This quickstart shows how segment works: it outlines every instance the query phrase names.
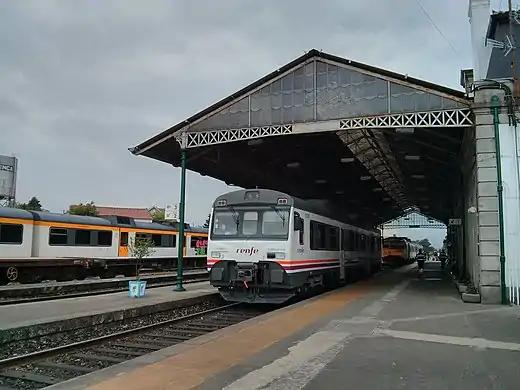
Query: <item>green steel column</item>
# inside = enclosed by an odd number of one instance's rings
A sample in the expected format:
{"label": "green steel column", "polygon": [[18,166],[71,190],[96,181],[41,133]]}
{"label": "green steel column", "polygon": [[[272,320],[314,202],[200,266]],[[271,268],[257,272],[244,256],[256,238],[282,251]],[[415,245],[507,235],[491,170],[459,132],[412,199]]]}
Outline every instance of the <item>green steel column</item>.
{"label": "green steel column", "polygon": [[183,272],[184,244],[184,233],[185,211],[185,195],[186,173],[186,149],[182,148],[181,151],[181,177],[180,192],[179,215],[179,229],[178,252],[178,259],[177,280],[177,284],[173,291],[179,292],[186,291],[182,284]]}
{"label": "green steel column", "polygon": [[500,146],[499,123],[499,117],[500,101],[497,95],[492,95],[491,102],[493,117],[494,134],[496,153],[497,175],[498,208],[499,226],[500,268],[501,284],[501,298],[502,304],[507,304],[507,294],[505,272],[505,263],[506,259],[505,254],[505,242],[504,221],[503,192],[503,188],[501,164],[501,151]]}

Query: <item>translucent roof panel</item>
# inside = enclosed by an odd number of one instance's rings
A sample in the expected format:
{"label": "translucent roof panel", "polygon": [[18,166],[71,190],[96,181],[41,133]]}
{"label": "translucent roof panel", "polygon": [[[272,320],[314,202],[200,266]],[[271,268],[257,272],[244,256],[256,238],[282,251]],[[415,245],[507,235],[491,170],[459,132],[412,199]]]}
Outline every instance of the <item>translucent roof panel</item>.
{"label": "translucent roof panel", "polygon": [[436,110],[451,109],[464,106],[456,100],[448,99],[440,95],[390,81],[385,78],[359,71],[353,68],[318,60],[310,60],[289,72],[254,90],[232,104],[205,118],[191,127],[191,131],[204,130],[235,129],[328,120],[344,119],[393,113],[418,112]]}

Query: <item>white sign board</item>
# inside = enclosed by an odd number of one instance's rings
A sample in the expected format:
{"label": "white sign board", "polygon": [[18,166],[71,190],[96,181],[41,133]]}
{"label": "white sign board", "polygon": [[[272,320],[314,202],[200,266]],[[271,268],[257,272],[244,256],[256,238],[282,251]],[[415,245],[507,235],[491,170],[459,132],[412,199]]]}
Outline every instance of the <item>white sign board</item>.
{"label": "white sign board", "polygon": [[452,226],[460,226],[462,223],[461,219],[457,218],[451,218],[453,219],[449,219],[449,225]]}
{"label": "white sign board", "polygon": [[165,220],[178,221],[179,217],[179,206],[176,202],[176,204],[167,204],[165,207]]}

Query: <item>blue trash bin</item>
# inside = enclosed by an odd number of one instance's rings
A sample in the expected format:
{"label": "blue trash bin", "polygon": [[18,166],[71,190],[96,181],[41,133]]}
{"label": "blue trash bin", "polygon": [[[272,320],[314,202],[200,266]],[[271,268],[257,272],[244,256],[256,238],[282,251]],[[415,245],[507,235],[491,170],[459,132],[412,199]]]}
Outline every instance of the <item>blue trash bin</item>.
{"label": "blue trash bin", "polygon": [[129,281],[129,296],[133,298],[139,298],[145,296],[146,290],[146,281]]}

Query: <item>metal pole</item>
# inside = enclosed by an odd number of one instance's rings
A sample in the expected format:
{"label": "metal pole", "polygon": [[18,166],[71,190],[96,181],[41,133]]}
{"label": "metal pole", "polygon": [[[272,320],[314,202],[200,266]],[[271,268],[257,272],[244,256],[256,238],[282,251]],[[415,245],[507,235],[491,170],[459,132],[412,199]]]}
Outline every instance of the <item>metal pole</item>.
{"label": "metal pole", "polygon": [[513,82],[513,97],[515,101],[518,96],[518,83],[516,71],[516,38],[514,28],[514,12],[512,8],[512,0],[508,0],[509,24],[509,36],[511,40],[512,45],[513,45],[511,53],[512,58],[511,63],[511,67]]}
{"label": "metal pole", "polygon": [[179,229],[178,252],[177,281],[177,284],[173,291],[179,292],[186,291],[182,284],[183,272],[184,244],[184,238],[185,206],[185,195],[186,173],[186,149],[182,148],[181,151],[181,177],[180,192],[179,215]]}
{"label": "metal pole", "polygon": [[497,95],[493,95],[491,99],[491,103],[493,115],[494,134],[496,153],[497,175],[498,210],[499,224],[500,271],[501,283],[501,300],[502,304],[507,304],[506,278],[505,277],[505,244],[504,240],[505,236],[504,227],[504,221],[503,192],[503,188],[501,164],[501,154],[499,132],[499,115],[500,101]]}

